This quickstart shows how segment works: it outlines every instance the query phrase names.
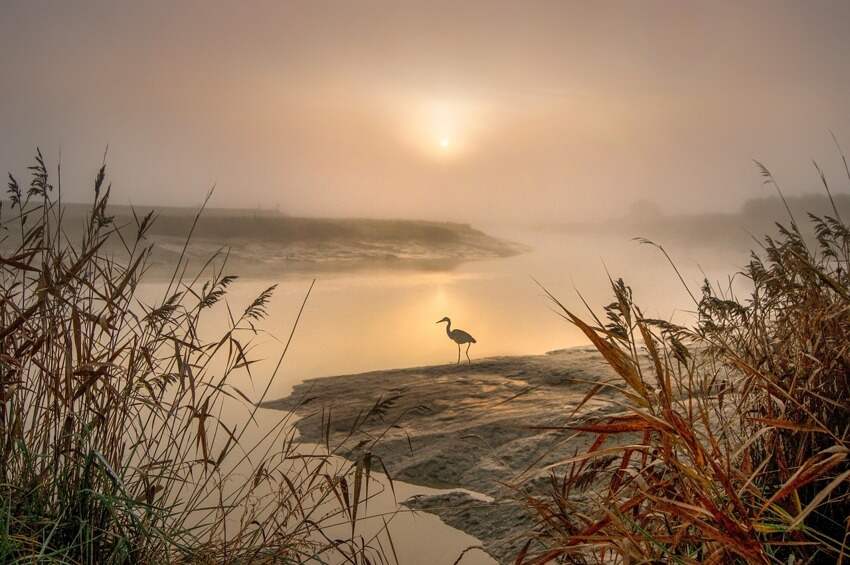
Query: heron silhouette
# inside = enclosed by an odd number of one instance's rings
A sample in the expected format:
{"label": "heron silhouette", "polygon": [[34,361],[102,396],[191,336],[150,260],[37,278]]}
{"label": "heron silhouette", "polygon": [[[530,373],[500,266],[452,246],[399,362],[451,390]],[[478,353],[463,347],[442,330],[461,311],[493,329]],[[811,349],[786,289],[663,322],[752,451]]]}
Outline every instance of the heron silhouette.
{"label": "heron silhouette", "polygon": [[451,321],[447,316],[435,323],[439,324],[443,322],[447,322],[446,331],[448,337],[458,345],[458,359],[457,364],[459,365],[461,361],[461,344],[467,344],[466,355],[469,363],[471,366],[471,360],[469,356],[469,349],[473,343],[477,343],[474,337],[473,337],[468,333],[459,329],[451,330]]}

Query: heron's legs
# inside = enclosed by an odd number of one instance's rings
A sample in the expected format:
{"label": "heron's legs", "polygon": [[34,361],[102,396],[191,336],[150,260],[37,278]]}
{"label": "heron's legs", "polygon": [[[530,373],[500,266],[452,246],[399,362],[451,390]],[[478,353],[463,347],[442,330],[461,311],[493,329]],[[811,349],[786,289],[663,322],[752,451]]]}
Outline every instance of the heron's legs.
{"label": "heron's legs", "polygon": [[461,346],[458,342],[458,358],[457,362],[458,366],[460,364],[461,356]]}
{"label": "heron's legs", "polygon": [[471,346],[472,343],[470,341],[467,345],[466,355],[468,360],[468,362],[471,366],[471,360],[469,356],[469,350]]}

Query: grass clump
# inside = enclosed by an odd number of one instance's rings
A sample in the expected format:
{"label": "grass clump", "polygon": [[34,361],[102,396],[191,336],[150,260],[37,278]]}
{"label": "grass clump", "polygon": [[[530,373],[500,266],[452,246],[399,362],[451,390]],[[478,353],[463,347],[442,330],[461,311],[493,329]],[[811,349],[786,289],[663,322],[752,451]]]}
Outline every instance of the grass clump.
{"label": "grass clump", "polygon": [[[776,237],[767,237],[742,272],[746,298],[739,298],[731,287],[720,290],[706,281],[700,293],[693,293],[697,317],[692,328],[647,318],[635,303],[630,288],[620,280],[612,282],[615,301],[605,309],[607,318],[586,322],[555,299],[564,317],[583,331],[620,378],[619,412],[608,411],[605,416],[573,418],[564,430],[594,436],[589,448],[551,467],[551,489],[547,496],[527,496],[538,522],[533,539],[517,562],[634,563],[831,563],[847,561],[850,526],[850,274],[850,230],[834,205],[832,215],[809,217],[812,233],[803,233],[789,208],[789,220]],[[762,168],[766,181],[779,189],[769,171]],[[608,384],[599,383],[583,402]]]}
{"label": "grass clump", "polygon": [[[151,247],[144,238],[156,218],[134,216],[131,225],[117,225],[108,212],[109,189],[101,166],[94,183],[94,201],[82,230],[64,225],[60,179],[54,187],[40,151],[26,187],[10,175],[2,222],[0,265],[0,562],[115,563],[195,563],[300,562],[333,557],[350,563],[387,561],[385,554],[354,533],[364,477],[362,462],[337,470],[327,454],[306,450],[295,441],[287,414],[262,431],[260,440],[250,440],[258,408],[272,382],[253,400],[243,388],[252,378],[251,344],[275,287],[268,288],[241,312],[234,312],[226,299],[235,278],[209,262],[195,278],[186,275],[183,257],[157,300],[139,293]],[[228,323],[215,338],[201,338],[209,311],[226,308]],[[328,525],[350,524],[330,538]],[[107,252],[117,240],[123,253]],[[199,216],[189,225],[186,246]]]}

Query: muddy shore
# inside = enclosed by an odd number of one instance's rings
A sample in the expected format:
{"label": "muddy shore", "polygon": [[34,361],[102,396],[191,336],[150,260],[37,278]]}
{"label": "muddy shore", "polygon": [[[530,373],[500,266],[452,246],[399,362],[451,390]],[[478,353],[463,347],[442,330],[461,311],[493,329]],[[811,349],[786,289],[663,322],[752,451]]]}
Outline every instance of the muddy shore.
{"label": "muddy shore", "polygon": [[520,489],[534,489],[548,474],[541,468],[587,447],[588,435],[566,439],[572,434],[547,428],[562,426],[573,416],[597,417],[612,413],[614,389],[603,389],[574,416],[573,412],[592,385],[601,381],[616,382],[616,378],[593,347],[579,347],[531,356],[494,357],[472,361],[471,365],[444,365],[388,370],[307,380],[295,388],[289,397],[267,403],[267,408],[294,409],[302,416],[297,425],[304,441],[342,446],[341,453],[352,455],[365,445],[382,458],[393,478],[415,484],[446,489],[467,489],[485,496],[475,496],[462,492],[416,497],[403,502],[407,507],[436,514],[448,524],[480,539],[485,550],[501,562],[510,562],[522,545],[522,534],[534,525],[523,506],[517,502]]}

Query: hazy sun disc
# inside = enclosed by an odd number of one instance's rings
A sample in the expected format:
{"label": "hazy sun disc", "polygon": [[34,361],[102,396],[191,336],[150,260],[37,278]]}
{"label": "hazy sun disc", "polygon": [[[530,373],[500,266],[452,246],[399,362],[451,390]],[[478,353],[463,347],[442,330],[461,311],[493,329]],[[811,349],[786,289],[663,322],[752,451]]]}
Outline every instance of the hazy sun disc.
{"label": "hazy sun disc", "polygon": [[457,100],[424,100],[416,97],[400,107],[404,112],[400,114],[398,120],[403,126],[402,133],[406,142],[427,157],[442,161],[453,160],[468,154],[473,126],[477,121],[479,109],[468,102]]}

